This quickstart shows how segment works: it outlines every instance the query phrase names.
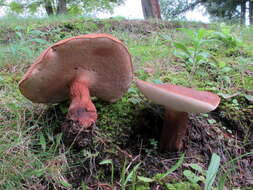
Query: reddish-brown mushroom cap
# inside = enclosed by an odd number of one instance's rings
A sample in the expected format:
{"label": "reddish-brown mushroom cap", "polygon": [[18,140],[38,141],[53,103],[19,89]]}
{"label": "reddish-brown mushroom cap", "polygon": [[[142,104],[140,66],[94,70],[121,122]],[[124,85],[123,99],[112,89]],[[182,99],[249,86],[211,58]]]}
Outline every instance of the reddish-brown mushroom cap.
{"label": "reddish-brown mushroom cap", "polygon": [[19,88],[22,94],[33,102],[42,103],[50,103],[59,102],[69,98],[70,83],[77,79],[86,83],[91,94],[103,100],[111,102],[115,101],[121,97],[128,88],[132,80],[132,68],[131,57],[126,47],[119,40],[108,34],[88,34],[74,37],[60,41],[48,48],[38,57],[19,83]]}
{"label": "reddish-brown mushroom cap", "polygon": [[146,97],[152,101],[158,104],[163,105],[167,108],[177,111],[183,112],[194,113],[205,113],[213,110],[219,105],[220,99],[218,96],[212,93],[203,91],[198,91],[193,89],[175,85],[169,84],[154,84],[140,80],[136,81],[137,86]]}

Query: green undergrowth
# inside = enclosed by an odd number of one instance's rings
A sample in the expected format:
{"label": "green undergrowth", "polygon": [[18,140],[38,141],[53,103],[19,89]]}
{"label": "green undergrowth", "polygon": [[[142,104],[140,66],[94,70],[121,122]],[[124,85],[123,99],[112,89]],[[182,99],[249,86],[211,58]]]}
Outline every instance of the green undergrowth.
{"label": "green undergrowth", "polygon": [[[222,164],[213,185],[211,189],[250,189],[250,159],[245,159],[252,157],[252,147],[253,123],[252,118],[253,100],[253,40],[251,36],[253,28],[249,27],[230,26],[223,24],[204,25],[199,23],[177,23],[150,21],[132,21],[116,18],[103,20],[99,19],[64,17],[46,19],[29,19],[3,18],[0,23],[0,176],[0,189],[78,189],[115,187],[117,189],[134,189],[139,190],[160,188],[171,190],[203,189],[207,183],[208,173],[212,153],[220,154]],[[183,161],[179,163],[182,154],[160,153],[158,149],[159,145],[159,129],[162,125],[163,110],[160,106],[154,105],[144,98],[133,83],[125,95],[115,103],[109,104],[94,98],[94,103],[98,112],[97,130],[91,145],[86,148],[80,149],[64,143],[64,137],[60,129],[68,108],[68,102],[52,105],[40,105],[32,103],[21,95],[18,88],[18,83],[29,66],[38,55],[48,46],[62,39],[88,33],[109,33],[117,37],[127,45],[133,59],[135,77],[156,83],[169,83],[191,87],[201,90],[207,90],[218,94],[221,98],[221,104],[212,114],[202,114],[191,120],[194,129],[193,133],[202,131],[201,137],[193,135],[187,138],[191,140],[191,150],[183,149],[186,155]],[[243,160],[246,173],[237,172],[237,160]],[[206,136],[212,140],[208,143],[204,138],[199,150],[193,143]],[[221,140],[220,149],[211,149],[212,141]],[[222,154],[220,150],[229,145],[227,152]],[[197,153],[193,157],[190,152]]]}

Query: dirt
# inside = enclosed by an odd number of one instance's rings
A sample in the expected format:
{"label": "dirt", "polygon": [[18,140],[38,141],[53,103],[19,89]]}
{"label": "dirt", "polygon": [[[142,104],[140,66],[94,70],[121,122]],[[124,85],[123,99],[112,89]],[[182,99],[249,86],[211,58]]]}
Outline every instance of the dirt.
{"label": "dirt", "polygon": [[64,139],[65,144],[69,146],[73,144],[74,146],[78,148],[83,148],[92,145],[93,141],[94,131],[95,131],[94,128],[85,129],[80,128],[80,126],[76,127],[77,124],[73,122],[69,121],[65,121],[62,125],[61,128],[62,133],[63,131],[64,136],[63,141]]}
{"label": "dirt", "polygon": [[[195,115],[190,115],[188,131],[184,141],[184,148],[179,152],[159,152],[158,148],[159,144],[150,142],[159,142],[160,133],[163,122],[163,114],[164,110],[161,107],[153,105],[147,105],[147,107],[137,108],[133,124],[130,128],[127,126],[122,126],[126,133],[116,134],[111,136],[98,125],[91,131],[84,131],[77,135],[70,134],[66,128],[62,128],[65,134],[66,146],[75,143],[74,150],[78,153],[88,151],[91,157],[83,156],[72,156],[68,157],[68,163],[79,166],[71,168],[67,175],[69,182],[77,188],[83,180],[92,189],[111,189],[110,184],[110,180],[111,172],[110,165],[100,165],[99,163],[103,160],[109,159],[113,160],[116,181],[119,181],[122,170],[122,166],[126,163],[132,167],[140,162],[142,163],[138,171],[139,175],[151,177],[158,173],[165,172],[174,165],[183,152],[185,155],[184,164],[179,169],[164,180],[164,183],[172,183],[176,181],[187,181],[182,174],[184,170],[189,169],[187,164],[196,163],[207,170],[211,157],[212,153],[217,153],[221,158],[221,167],[219,176],[228,177],[226,183],[227,187],[253,187],[253,155],[243,155],[253,150],[253,144],[243,144],[243,139],[237,134],[232,131],[227,130],[232,127],[227,126],[230,122],[223,122],[224,118],[219,117],[221,110],[216,110],[207,116]],[[163,189],[161,185],[153,183],[152,188]],[[215,118],[216,122],[212,124],[208,121],[213,121]],[[119,182],[116,186],[120,189]],[[234,158],[234,162],[229,162]]]}

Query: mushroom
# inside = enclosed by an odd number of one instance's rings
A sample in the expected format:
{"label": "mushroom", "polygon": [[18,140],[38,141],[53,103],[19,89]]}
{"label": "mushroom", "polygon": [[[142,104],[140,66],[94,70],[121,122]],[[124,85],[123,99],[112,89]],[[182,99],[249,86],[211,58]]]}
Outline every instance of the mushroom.
{"label": "mushroom", "polygon": [[183,144],[182,140],[186,133],[188,117],[188,113],[204,113],[209,112],[215,109],[219,105],[220,99],[218,96],[212,93],[203,91],[198,91],[193,89],[171,84],[155,84],[147,82],[141,80],[137,80],[136,83],[137,86],[144,95],[146,97],[157,104],[165,106],[166,111],[165,114],[164,123],[160,138],[160,150],[166,150],[173,151],[182,149]]}
{"label": "mushroom", "polygon": [[84,128],[91,128],[97,119],[97,114],[96,109],[89,95],[94,96],[109,102],[113,102],[117,100],[126,92],[130,85],[133,77],[132,70],[132,64],[131,57],[127,49],[121,41],[108,34],[89,34],[74,37],[59,41],[45,50],[33,63],[19,83],[19,88],[22,94],[31,101],[37,103],[56,103],[61,102],[67,99],[71,100],[67,115],[67,119]]}

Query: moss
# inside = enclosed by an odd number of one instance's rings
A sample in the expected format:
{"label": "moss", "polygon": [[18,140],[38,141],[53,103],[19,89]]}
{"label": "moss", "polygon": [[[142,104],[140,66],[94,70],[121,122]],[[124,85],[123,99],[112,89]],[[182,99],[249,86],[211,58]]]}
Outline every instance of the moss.
{"label": "moss", "polygon": [[229,100],[223,99],[222,99],[218,109],[217,112],[218,120],[220,120],[226,128],[231,130],[242,138],[244,143],[250,143],[253,135],[253,117],[252,119],[253,111],[253,105],[248,102],[244,97],[234,97]]}

